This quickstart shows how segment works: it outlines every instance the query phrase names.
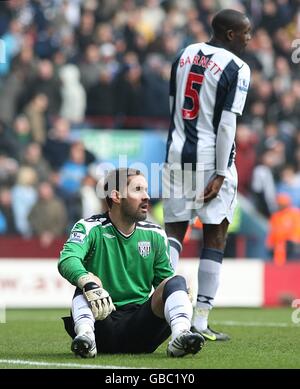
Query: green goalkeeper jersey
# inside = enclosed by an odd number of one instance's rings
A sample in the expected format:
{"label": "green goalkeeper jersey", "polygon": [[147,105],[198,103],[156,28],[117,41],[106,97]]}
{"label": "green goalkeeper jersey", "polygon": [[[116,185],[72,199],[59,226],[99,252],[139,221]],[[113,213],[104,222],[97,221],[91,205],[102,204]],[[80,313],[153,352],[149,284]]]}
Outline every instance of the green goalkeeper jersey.
{"label": "green goalkeeper jersey", "polygon": [[62,276],[76,286],[78,278],[91,272],[101,279],[103,286],[110,294],[114,304],[118,307],[131,303],[143,304],[148,298],[153,286],[155,288],[166,278],[174,274],[170,263],[168,242],[167,237],[163,229],[157,225],[147,222],[137,222],[134,232],[129,236],[122,234],[113,224],[107,214],[93,216],[88,219],[82,219],[75,224],[66,243],[61,251],[58,269]]}

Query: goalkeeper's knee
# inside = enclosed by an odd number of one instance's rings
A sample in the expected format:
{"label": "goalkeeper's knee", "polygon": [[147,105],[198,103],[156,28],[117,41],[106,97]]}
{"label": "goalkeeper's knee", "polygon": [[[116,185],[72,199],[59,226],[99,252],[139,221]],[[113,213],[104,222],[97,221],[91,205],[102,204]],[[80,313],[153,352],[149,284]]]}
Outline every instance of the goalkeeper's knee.
{"label": "goalkeeper's knee", "polygon": [[168,280],[164,286],[164,287],[162,298],[164,303],[170,295],[175,292],[179,290],[182,290],[186,292],[187,293],[188,292],[187,290],[186,281],[183,276],[177,275]]}

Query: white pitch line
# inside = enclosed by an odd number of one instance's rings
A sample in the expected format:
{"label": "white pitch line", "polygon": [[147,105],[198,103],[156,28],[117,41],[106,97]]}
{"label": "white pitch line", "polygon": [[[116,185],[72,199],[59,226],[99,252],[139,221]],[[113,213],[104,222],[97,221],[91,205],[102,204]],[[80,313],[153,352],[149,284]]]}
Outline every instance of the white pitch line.
{"label": "white pitch line", "polygon": [[300,328],[300,326],[294,325],[296,324],[292,324],[281,322],[256,322],[252,321],[248,322],[238,321],[217,321],[213,320],[212,323],[230,326],[243,326],[248,327],[246,326],[253,327],[289,327]]}
{"label": "white pitch line", "polygon": [[[36,361],[13,359],[0,359],[0,364],[24,365],[32,366],[57,367],[72,368],[93,369],[137,369],[134,367],[119,366],[109,365],[94,365],[90,364],[68,363],[64,363],[48,362]],[[144,368],[139,368],[142,369]]]}

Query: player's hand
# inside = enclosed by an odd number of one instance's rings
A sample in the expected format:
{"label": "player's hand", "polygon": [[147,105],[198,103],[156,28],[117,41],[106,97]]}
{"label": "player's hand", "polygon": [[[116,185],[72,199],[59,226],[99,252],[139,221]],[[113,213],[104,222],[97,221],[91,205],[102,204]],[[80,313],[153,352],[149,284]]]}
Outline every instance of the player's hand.
{"label": "player's hand", "polygon": [[217,175],[217,176],[213,178],[213,180],[209,182],[204,191],[204,196],[203,194],[202,200],[205,204],[215,198],[218,194],[225,178],[224,176]]}
{"label": "player's hand", "polygon": [[84,285],[83,289],[83,293],[87,301],[90,303],[92,312],[95,320],[103,320],[110,315],[112,311],[116,310],[116,309],[108,292],[94,282],[89,282]]}

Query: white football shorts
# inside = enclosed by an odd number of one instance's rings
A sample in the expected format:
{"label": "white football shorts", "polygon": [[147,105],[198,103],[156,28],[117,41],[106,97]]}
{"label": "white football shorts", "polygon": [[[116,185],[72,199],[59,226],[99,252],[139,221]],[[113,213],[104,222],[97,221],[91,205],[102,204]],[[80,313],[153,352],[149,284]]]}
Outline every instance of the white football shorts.
{"label": "white football shorts", "polygon": [[236,168],[234,164],[227,170],[226,176],[217,197],[207,203],[199,202],[199,196],[203,193],[205,188],[215,175],[215,170],[191,171],[179,169],[170,168],[171,165],[165,163],[163,171],[163,190],[162,194],[164,207],[164,221],[167,223],[187,221],[192,221],[197,215],[203,224],[220,224],[226,218],[230,224],[232,222],[234,210],[237,202],[237,186],[238,180]]}

